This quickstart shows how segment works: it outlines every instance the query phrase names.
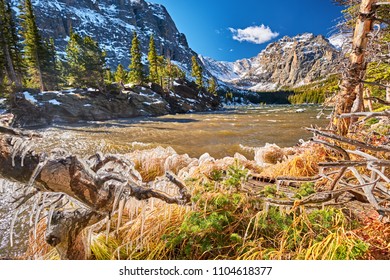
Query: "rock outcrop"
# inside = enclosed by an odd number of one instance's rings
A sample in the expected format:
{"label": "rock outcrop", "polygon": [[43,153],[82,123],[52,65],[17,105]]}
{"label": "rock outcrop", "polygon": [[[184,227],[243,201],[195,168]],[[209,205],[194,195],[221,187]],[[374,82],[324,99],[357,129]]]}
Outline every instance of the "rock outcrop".
{"label": "rock outcrop", "polygon": [[229,85],[243,89],[257,91],[272,90],[276,90],[282,87],[292,87],[309,83],[327,76],[338,71],[340,57],[340,53],[324,36],[320,35],[316,36],[308,33],[290,38],[286,36],[280,40],[271,44],[256,57],[249,59],[245,59],[230,63],[217,62],[206,58],[201,58],[208,67],[209,71],[214,75]]}
{"label": "rock outcrop", "polygon": [[15,125],[24,127],[33,126],[48,125],[54,123],[73,123],[81,121],[99,121],[122,118],[129,118],[147,116],[156,116],[170,114],[205,111],[218,109],[220,105],[218,98],[206,92],[196,90],[196,86],[191,83],[177,80],[172,90],[168,93],[159,90],[158,85],[152,85],[148,88],[144,87],[135,87],[130,90],[125,90],[120,93],[103,94],[97,91],[89,89],[76,89],[58,92],[46,92],[40,93],[32,90],[23,92],[16,94],[11,106],[8,111],[15,115]]}

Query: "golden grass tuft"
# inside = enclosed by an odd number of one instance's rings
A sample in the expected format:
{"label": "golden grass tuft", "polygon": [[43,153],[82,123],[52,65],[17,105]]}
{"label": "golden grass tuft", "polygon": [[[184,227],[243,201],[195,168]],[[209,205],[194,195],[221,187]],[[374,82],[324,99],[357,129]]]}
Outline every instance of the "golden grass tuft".
{"label": "golden grass tuft", "polygon": [[146,150],[136,151],[132,153],[128,154],[129,158],[134,162],[136,170],[140,173],[142,177],[145,182],[151,182],[156,178],[163,175],[165,170],[164,167],[166,159],[177,153],[170,147],[166,148],[158,147],[150,150]]}
{"label": "golden grass tuft", "polygon": [[313,176],[317,174],[319,170],[318,165],[319,162],[324,162],[329,156],[328,152],[323,147],[316,145],[312,145],[309,149],[305,149],[294,155],[288,157],[288,159],[284,161],[268,167],[264,169],[262,175],[274,178],[280,176],[303,177],[309,177]]}

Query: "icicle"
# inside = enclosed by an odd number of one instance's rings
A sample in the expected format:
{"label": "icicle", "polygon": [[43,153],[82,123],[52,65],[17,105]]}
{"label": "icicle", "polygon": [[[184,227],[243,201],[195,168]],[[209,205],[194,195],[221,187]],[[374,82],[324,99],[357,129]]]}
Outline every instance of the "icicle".
{"label": "icicle", "polygon": [[14,146],[17,140],[18,142],[18,139],[21,139],[17,137],[13,137],[11,140],[10,144],[12,145],[10,146]]}
{"label": "icicle", "polygon": [[27,154],[31,151],[35,144],[33,142],[29,142],[28,145],[25,146],[22,153],[21,154],[21,165],[23,168],[24,164],[24,160]]}
{"label": "icicle", "polygon": [[110,231],[111,221],[111,217],[109,216],[107,216],[106,227],[106,234],[105,232],[106,236],[106,243],[108,243],[108,240]]}
{"label": "icicle", "polygon": [[13,145],[12,161],[12,167],[15,167],[15,158],[17,154],[19,151],[19,147],[23,144],[24,140],[20,138],[16,140],[14,146]]}
{"label": "icicle", "polygon": [[150,211],[153,212],[154,208],[154,198],[151,198],[151,203],[150,201],[151,206],[150,207]]}
{"label": "icicle", "polygon": [[36,214],[34,224],[34,239],[37,239],[37,228],[41,212],[42,212],[45,202],[46,194],[45,192],[43,195],[42,202],[42,203],[39,207]]}
{"label": "icicle", "polygon": [[145,222],[146,216],[145,207],[142,207],[141,220],[141,225],[140,242],[140,250],[142,250],[143,246],[143,238]]}
{"label": "icicle", "polygon": [[92,243],[92,228],[89,228],[87,231],[86,242],[87,240],[87,248],[90,248],[90,246]]}
{"label": "icicle", "polygon": [[121,223],[123,211],[125,204],[126,200],[124,199],[123,199],[119,202],[118,211],[118,215],[117,228],[116,227],[117,234]]}
{"label": "icicle", "polygon": [[50,229],[52,217],[56,207],[56,204],[52,204],[49,209],[47,221],[47,228]]}
{"label": "icicle", "polygon": [[33,224],[33,218],[35,214],[36,209],[37,210],[39,202],[40,202],[42,195],[42,193],[40,192],[38,192],[33,205],[32,209],[30,213],[30,218],[29,222],[30,228]]}
{"label": "icicle", "polygon": [[169,216],[168,220],[171,220],[172,214],[172,205],[169,205]]}
{"label": "icicle", "polygon": [[135,218],[139,217],[138,216],[139,206],[139,202],[140,201],[136,200],[135,207]]}
{"label": "icicle", "polygon": [[118,202],[120,201],[124,188],[124,185],[120,186],[120,187],[118,191],[116,191],[114,200],[113,204],[112,213],[114,213],[118,206]]}
{"label": "icicle", "polygon": [[20,209],[16,209],[18,210],[16,211],[11,222],[10,229],[10,246],[13,247],[13,236],[15,223],[17,218],[19,214]]}
{"label": "icicle", "polygon": [[130,207],[129,206],[131,212],[129,214],[131,220],[133,220],[135,217],[135,201],[132,197],[130,201],[131,202]]}
{"label": "icicle", "polygon": [[43,168],[46,164],[48,160],[47,156],[46,158],[39,163],[36,167],[32,174],[28,184],[28,187],[31,187],[34,183],[38,175],[39,175]]}
{"label": "icicle", "polygon": [[266,205],[265,206],[264,210],[265,214],[268,214],[269,210],[269,206],[270,206],[268,202],[264,204]]}

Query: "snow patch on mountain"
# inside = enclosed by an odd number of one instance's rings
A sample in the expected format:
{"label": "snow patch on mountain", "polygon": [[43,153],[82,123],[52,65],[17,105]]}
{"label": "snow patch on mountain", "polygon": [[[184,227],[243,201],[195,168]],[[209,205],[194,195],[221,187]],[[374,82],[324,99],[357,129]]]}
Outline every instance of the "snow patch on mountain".
{"label": "snow patch on mountain", "polygon": [[213,76],[222,81],[229,81],[231,80],[240,78],[241,74],[238,67],[235,67],[235,63],[233,62],[217,61],[209,57],[205,57],[199,54],[199,58],[206,68]]}
{"label": "snow patch on mountain", "polygon": [[352,34],[350,33],[338,33],[334,34],[328,38],[329,42],[335,47],[340,50],[343,49],[344,49],[350,46],[352,38]]}

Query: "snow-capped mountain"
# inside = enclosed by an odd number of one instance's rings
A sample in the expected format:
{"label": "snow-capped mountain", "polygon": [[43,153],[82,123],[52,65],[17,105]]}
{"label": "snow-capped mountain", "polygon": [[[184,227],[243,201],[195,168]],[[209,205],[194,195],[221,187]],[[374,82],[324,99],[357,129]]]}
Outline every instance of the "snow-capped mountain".
{"label": "snow-capped mountain", "polygon": [[[106,50],[108,63],[113,69],[120,63],[126,67],[129,65],[129,53],[133,32],[136,31],[140,40],[143,53],[147,54],[150,35],[154,36],[157,50],[159,54],[168,57],[190,70],[191,56],[195,54],[189,47],[185,35],[179,32],[174,22],[164,6],[147,2],[143,0],[32,0],[38,26],[42,30],[45,37],[51,37],[55,38],[56,47],[60,54],[64,54],[71,28],[82,35],[88,35],[97,40],[102,48]],[[12,0],[14,10],[18,12],[17,8],[18,0]]]}
{"label": "snow-capped mountain", "polygon": [[337,72],[338,62],[340,58],[340,54],[336,47],[331,44],[326,38],[321,35],[316,36],[310,33],[307,33],[290,38],[286,36],[276,42],[270,44],[254,58],[239,60],[235,62],[219,62],[209,58],[200,57],[210,72],[221,81],[238,88],[255,91],[275,90],[283,86],[288,86],[292,87],[309,83],[333,73]]}

